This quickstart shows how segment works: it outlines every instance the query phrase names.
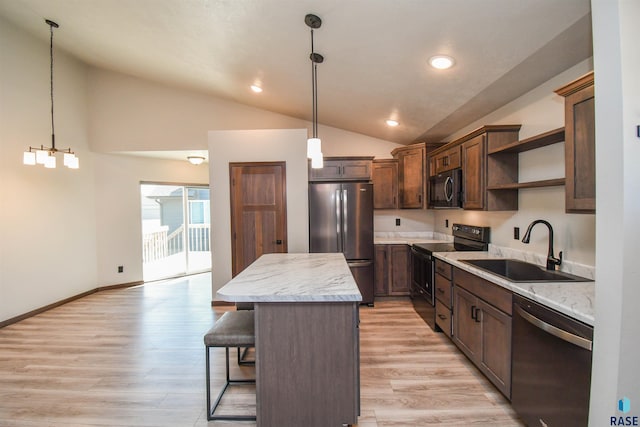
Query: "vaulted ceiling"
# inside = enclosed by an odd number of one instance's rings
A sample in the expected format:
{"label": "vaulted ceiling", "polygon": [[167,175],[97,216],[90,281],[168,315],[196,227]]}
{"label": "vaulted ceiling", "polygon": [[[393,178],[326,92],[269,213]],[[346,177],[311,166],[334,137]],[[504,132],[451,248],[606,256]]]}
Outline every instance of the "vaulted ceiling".
{"label": "vaulted ceiling", "polygon": [[[51,19],[61,24],[55,35],[55,45],[90,65],[201,92],[302,119],[311,120],[311,92],[310,31],[303,21],[306,13],[314,13],[322,19],[322,26],[314,32],[315,48],[326,60],[318,66],[319,123],[403,144],[419,141],[438,141],[592,55],[590,0],[223,0],[0,0],[0,15],[38,37],[48,41],[49,29],[43,18]],[[427,65],[428,58],[441,53],[455,57],[455,66],[448,70],[436,70]],[[256,95],[248,87],[256,82],[264,91]],[[401,124],[391,129],[384,122],[393,117]]]}

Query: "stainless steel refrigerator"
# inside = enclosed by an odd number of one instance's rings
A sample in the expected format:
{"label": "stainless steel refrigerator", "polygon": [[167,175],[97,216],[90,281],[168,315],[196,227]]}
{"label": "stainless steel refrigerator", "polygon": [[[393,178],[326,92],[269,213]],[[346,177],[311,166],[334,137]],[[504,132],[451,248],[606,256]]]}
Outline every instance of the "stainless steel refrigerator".
{"label": "stainless steel refrigerator", "polygon": [[374,301],[374,255],[373,232],[373,185],[369,183],[309,183],[310,253],[344,253],[355,280],[363,297],[363,303],[372,305]]}

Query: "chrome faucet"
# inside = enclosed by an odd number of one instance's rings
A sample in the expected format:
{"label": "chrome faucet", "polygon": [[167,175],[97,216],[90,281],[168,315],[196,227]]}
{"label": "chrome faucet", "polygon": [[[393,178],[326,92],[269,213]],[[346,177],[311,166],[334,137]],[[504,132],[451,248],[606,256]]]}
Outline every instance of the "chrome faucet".
{"label": "chrome faucet", "polygon": [[530,241],[530,237],[531,231],[534,226],[539,223],[546,225],[549,230],[549,242],[547,260],[547,264],[546,266],[547,270],[555,270],[556,266],[560,265],[562,261],[562,251],[559,252],[559,257],[557,258],[554,257],[553,243],[553,229],[550,223],[544,220],[539,219],[532,222],[528,227],[524,236],[522,240],[523,243],[528,244]]}

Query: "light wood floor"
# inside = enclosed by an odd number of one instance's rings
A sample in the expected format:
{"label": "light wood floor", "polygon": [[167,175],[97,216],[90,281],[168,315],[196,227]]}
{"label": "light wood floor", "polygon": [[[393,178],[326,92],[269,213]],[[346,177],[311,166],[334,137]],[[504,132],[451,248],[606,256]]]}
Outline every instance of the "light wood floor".
{"label": "light wood floor", "polygon": [[[30,426],[70,427],[79,426],[252,426],[250,422],[207,422],[205,407],[204,358],[203,334],[225,310],[210,307],[210,276],[206,274],[120,290],[100,292],[7,327],[0,330],[0,426],[15,427]],[[453,425],[521,426],[509,404],[466,359],[445,336],[432,332],[415,312],[409,300],[377,301],[375,308],[361,307],[361,412],[358,427]],[[255,411],[255,401],[251,387],[241,387],[231,393],[223,409],[231,411]],[[213,394],[217,393],[224,376],[224,350],[215,350],[213,364]],[[253,368],[239,368],[232,362],[234,376],[253,376]]]}

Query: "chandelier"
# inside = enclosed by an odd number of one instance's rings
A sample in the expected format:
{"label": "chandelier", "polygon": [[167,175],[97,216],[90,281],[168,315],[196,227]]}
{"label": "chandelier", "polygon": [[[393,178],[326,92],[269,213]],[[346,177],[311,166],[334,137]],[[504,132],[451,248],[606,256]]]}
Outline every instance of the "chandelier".
{"label": "chandelier", "polygon": [[56,168],[56,153],[63,153],[63,165],[74,170],[79,168],[79,160],[70,148],[64,149],[58,149],[55,145],[54,115],[53,80],[53,28],[60,28],[57,23],[47,19],[45,21],[50,28],[50,88],[51,110],[51,147],[47,147],[43,145],[39,147],[30,147],[23,155],[23,164],[30,165],[42,164],[47,168]]}

